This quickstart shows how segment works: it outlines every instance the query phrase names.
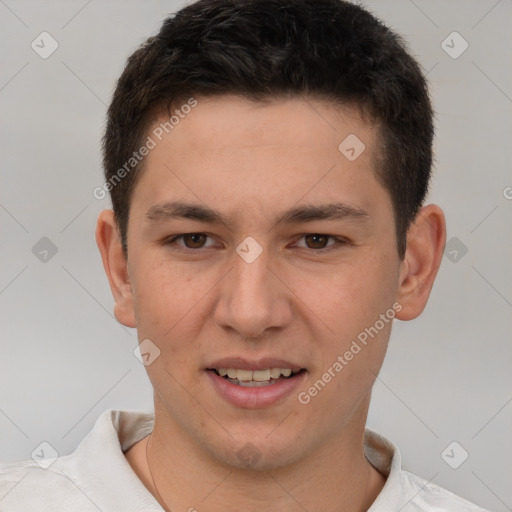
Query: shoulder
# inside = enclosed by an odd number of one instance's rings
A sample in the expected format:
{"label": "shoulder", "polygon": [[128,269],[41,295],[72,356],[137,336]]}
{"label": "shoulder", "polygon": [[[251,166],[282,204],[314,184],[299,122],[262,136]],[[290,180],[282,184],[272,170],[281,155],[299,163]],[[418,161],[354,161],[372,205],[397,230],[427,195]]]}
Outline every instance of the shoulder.
{"label": "shoulder", "polygon": [[407,471],[401,470],[402,497],[401,510],[404,512],[445,512],[448,510],[451,512],[488,512],[488,511],[471,502],[440,486],[426,480]]}
{"label": "shoulder", "polygon": [[12,512],[24,512],[28,510],[40,512],[79,510],[83,511],[98,510],[91,508],[91,503],[79,489],[72,479],[66,476],[64,472],[54,470],[55,463],[47,469],[43,469],[30,459],[12,463],[0,464],[0,510]]}
{"label": "shoulder", "polygon": [[160,510],[153,497],[137,477],[124,456],[124,451],[152,431],[154,418],[152,413],[140,411],[107,410],[98,417],[93,427],[72,453],[55,457],[44,458],[44,450],[42,460],[30,459],[9,463],[0,463],[0,512],[67,512],[71,511],[90,512],[122,510]]}

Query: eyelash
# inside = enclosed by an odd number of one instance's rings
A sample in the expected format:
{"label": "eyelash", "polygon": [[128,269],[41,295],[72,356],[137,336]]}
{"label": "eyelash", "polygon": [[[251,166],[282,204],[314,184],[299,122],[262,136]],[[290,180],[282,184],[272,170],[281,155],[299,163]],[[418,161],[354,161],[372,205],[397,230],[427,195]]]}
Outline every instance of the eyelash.
{"label": "eyelash", "polygon": [[[198,248],[196,249],[179,246],[175,243],[179,240],[183,240],[185,236],[194,235],[205,235],[209,238],[212,238],[205,233],[199,232],[193,232],[189,233],[185,233],[173,236],[164,241],[164,245],[174,246],[174,249],[180,252],[198,252],[205,249],[204,247]],[[318,253],[324,253],[329,252],[337,246],[348,245],[349,243],[346,239],[340,238],[334,236],[321,233],[308,233],[301,236],[298,240],[308,236],[315,236],[326,237],[335,240],[336,243],[328,246],[322,249],[299,248]]]}

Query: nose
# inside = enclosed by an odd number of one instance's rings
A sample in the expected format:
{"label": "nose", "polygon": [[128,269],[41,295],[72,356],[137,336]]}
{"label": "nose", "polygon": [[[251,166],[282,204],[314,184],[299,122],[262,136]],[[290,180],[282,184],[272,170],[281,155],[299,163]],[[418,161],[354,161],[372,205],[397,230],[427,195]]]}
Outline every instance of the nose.
{"label": "nose", "polygon": [[268,250],[263,249],[262,253],[253,262],[245,261],[237,252],[233,256],[231,269],[220,284],[219,299],[216,305],[215,316],[216,323],[224,329],[235,331],[242,338],[262,339],[270,331],[274,331],[285,328],[292,320],[291,293],[278,276],[279,272],[276,264],[272,261]]}

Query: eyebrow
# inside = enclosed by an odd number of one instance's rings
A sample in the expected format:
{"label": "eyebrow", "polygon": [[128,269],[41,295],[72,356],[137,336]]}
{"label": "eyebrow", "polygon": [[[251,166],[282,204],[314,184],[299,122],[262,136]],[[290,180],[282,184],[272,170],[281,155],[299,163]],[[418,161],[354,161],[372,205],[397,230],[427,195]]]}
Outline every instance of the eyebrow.
{"label": "eyebrow", "polygon": [[[294,207],[284,212],[275,219],[274,224],[294,224],[310,222],[321,220],[331,220],[329,221],[348,219],[362,221],[369,221],[371,218],[368,212],[360,208],[343,203],[330,203],[332,204],[310,205],[303,205]],[[224,224],[230,228],[231,222],[224,216],[221,213],[199,204],[189,203],[181,201],[159,203],[153,206],[147,211],[146,216],[150,221],[167,221],[175,219],[186,219],[213,224]]]}

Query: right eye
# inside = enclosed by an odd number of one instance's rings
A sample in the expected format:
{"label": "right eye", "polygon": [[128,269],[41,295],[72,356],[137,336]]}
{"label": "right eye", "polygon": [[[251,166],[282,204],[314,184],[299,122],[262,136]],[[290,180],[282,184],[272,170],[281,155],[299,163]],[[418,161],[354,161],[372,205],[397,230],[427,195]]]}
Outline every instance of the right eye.
{"label": "right eye", "polygon": [[[165,241],[163,245],[170,245],[176,247],[178,251],[187,250],[191,250],[202,249],[207,238],[211,238],[207,234],[203,233],[185,233],[183,234],[175,235]],[[180,239],[186,245],[177,244]]]}

